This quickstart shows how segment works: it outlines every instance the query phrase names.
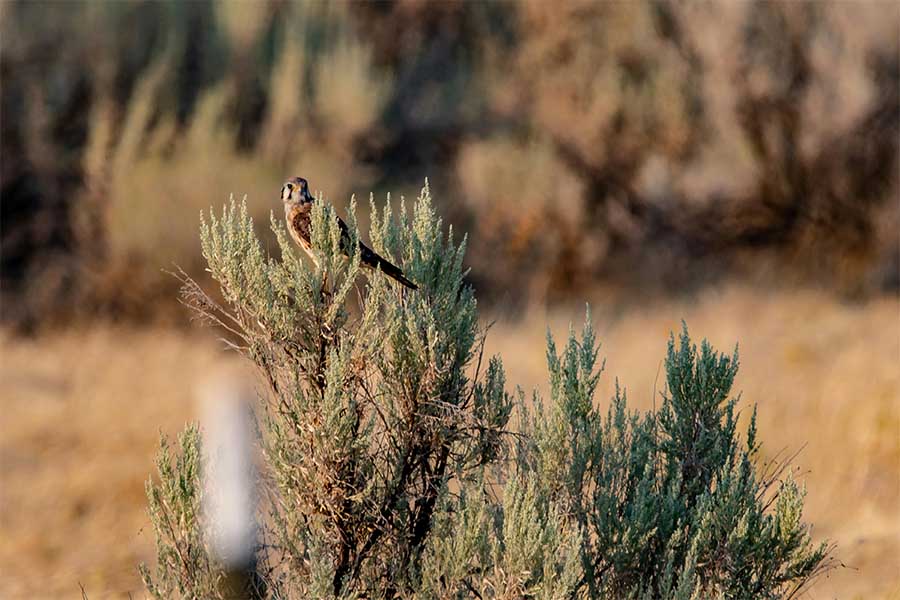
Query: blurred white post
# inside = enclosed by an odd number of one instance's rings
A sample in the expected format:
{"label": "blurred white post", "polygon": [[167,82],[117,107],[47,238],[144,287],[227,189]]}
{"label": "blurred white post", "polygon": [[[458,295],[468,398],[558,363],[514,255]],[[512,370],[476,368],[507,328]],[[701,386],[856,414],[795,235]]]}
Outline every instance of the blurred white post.
{"label": "blurred white post", "polygon": [[235,600],[258,598],[262,594],[255,574],[256,562],[255,551],[257,539],[255,475],[253,451],[253,430],[251,416],[253,396],[245,384],[233,377],[212,378],[201,388],[202,418],[205,451],[208,457],[205,473],[205,489],[203,507],[206,516],[207,538],[216,558],[228,574],[222,584],[223,597]]}

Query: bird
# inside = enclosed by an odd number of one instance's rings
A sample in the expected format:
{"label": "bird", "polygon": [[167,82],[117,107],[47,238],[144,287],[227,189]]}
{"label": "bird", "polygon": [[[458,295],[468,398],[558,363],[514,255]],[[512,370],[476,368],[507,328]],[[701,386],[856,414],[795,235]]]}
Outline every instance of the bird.
{"label": "bird", "polygon": [[[307,180],[301,177],[293,177],[283,184],[281,195],[284,205],[286,222],[291,236],[316,265],[318,262],[311,245],[311,213],[313,204],[317,201],[316,197],[310,194]],[[375,252],[361,241],[359,241],[360,261],[362,265],[371,269],[379,269],[385,274],[410,289],[417,290],[418,286],[407,278],[401,269]],[[348,227],[341,217],[336,217],[341,233],[341,249],[345,255],[350,256],[352,241]]]}

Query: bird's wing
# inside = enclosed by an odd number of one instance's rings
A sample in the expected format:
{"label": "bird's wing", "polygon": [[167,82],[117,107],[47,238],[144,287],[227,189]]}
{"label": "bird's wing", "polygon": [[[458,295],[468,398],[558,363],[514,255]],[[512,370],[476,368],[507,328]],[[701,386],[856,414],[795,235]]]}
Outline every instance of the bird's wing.
{"label": "bird's wing", "polygon": [[303,249],[309,251],[311,244],[311,220],[309,212],[295,209],[289,212],[287,216],[288,220],[289,230],[292,236]]}

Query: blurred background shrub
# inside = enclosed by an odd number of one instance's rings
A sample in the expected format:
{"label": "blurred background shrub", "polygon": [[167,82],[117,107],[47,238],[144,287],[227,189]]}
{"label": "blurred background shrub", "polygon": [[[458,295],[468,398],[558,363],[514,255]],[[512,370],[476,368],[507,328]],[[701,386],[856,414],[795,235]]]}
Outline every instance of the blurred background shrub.
{"label": "blurred background shrub", "polygon": [[284,178],[301,173],[338,205],[373,191],[411,194],[427,175],[442,191],[441,212],[470,236],[469,263],[481,298],[507,311],[595,294],[639,288],[649,294],[687,291],[724,277],[819,286],[851,298],[898,290],[898,138],[900,134],[899,6],[892,3],[670,3],[397,1],[384,3],[151,1],[4,3],[2,10],[2,318],[23,328],[90,317],[169,319],[178,282],[162,271],[176,263],[195,275],[202,273],[196,234],[199,210],[247,193],[252,214],[265,222]]}

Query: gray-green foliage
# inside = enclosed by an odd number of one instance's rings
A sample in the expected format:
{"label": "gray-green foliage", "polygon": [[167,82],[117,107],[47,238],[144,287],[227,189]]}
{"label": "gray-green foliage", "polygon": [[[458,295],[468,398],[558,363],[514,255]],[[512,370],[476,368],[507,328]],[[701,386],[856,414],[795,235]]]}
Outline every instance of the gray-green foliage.
{"label": "gray-green foliage", "polygon": [[792,479],[759,478],[752,460],[757,451],[755,414],[751,417],[744,445],[736,435],[735,398],[728,399],[738,366],[737,351],[730,357],[717,354],[704,340],[698,353],[684,328],[678,343],[670,337],[665,365],[667,385],[659,411],[640,414],[627,409],[625,392],[617,388],[605,418],[595,406],[594,391],[601,369],[596,369],[597,345],[588,319],[580,340],[572,333],[562,354],[558,355],[552,338],[548,342],[551,395],[549,406],[536,396],[534,412],[527,420],[516,463],[519,472],[533,475],[549,497],[562,505],[581,530],[583,575],[580,592],[592,598],[787,598],[827,566],[827,546],[811,544],[807,526],[801,522],[803,492]]}
{"label": "gray-green foliage", "polygon": [[179,451],[174,457],[164,436],[161,440],[161,449],[157,460],[158,482],[148,481],[146,489],[150,514],[157,541],[157,566],[155,580],[145,565],[140,566],[141,576],[151,595],[159,600],[171,598],[207,598],[214,597],[220,574],[210,557],[210,553],[204,539],[201,514],[201,500],[203,492],[201,481],[201,441],[197,427],[189,426],[179,437]]}
{"label": "gray-green foliage", "polygon": [[[572,332],[561,354],[548,337],[549,399],[535,395],[530,409],[519,391],[517,432],[508,425],[514,406],[499,357],[483,360],[474,291],[464,283],[464,240],[458,244],[436,216],[427,186],[410,210],[372,209],[371,242],[377,251],[400,266],[420,288],[412,293],[375,272],[360,270],[359,254],[343,258],[334,209],[320,201],[313,212],[313,241],[318,267],[302,261],[279,220],[271,219],[281,252],[280,260],[265,255],[244,207],[236,202],[202,221],[202,250],[225,301],[222,305],[185,277],[185,298],[198,314],[225,329],[229,344],[258,365],[264,385],[258,428],[267,472],[262,481],[264,539],[258,555],[258,574],[272,598],[758,598],[787,598],[828,565],[826,547],[813,547],[801,518],[803,491],[788,477],[757,473],[755,419],[751,419],[744,443],[739,440],[732,388],[738,357],[719,356],[704,341],[698,353],[684,330],[677,345],[671,338],[666,361],[667,384],[660,410],[642,414],[627,410],[625,392],[618,389],[605,414],[597,408],[598,346],[588,319],[580,338]],[[154,581],[144,572],[150,591],[161,596],[209,597],[218,576],[199,535],[199,452],[195,430],[190,429],[176,468],[164,447],[159,484],[147,488],[158,536],[160,567]],[[349,229],[357,237],[354,204],[350,204]],[[185,543],[192,550],[187,560],[175,561]]]}

